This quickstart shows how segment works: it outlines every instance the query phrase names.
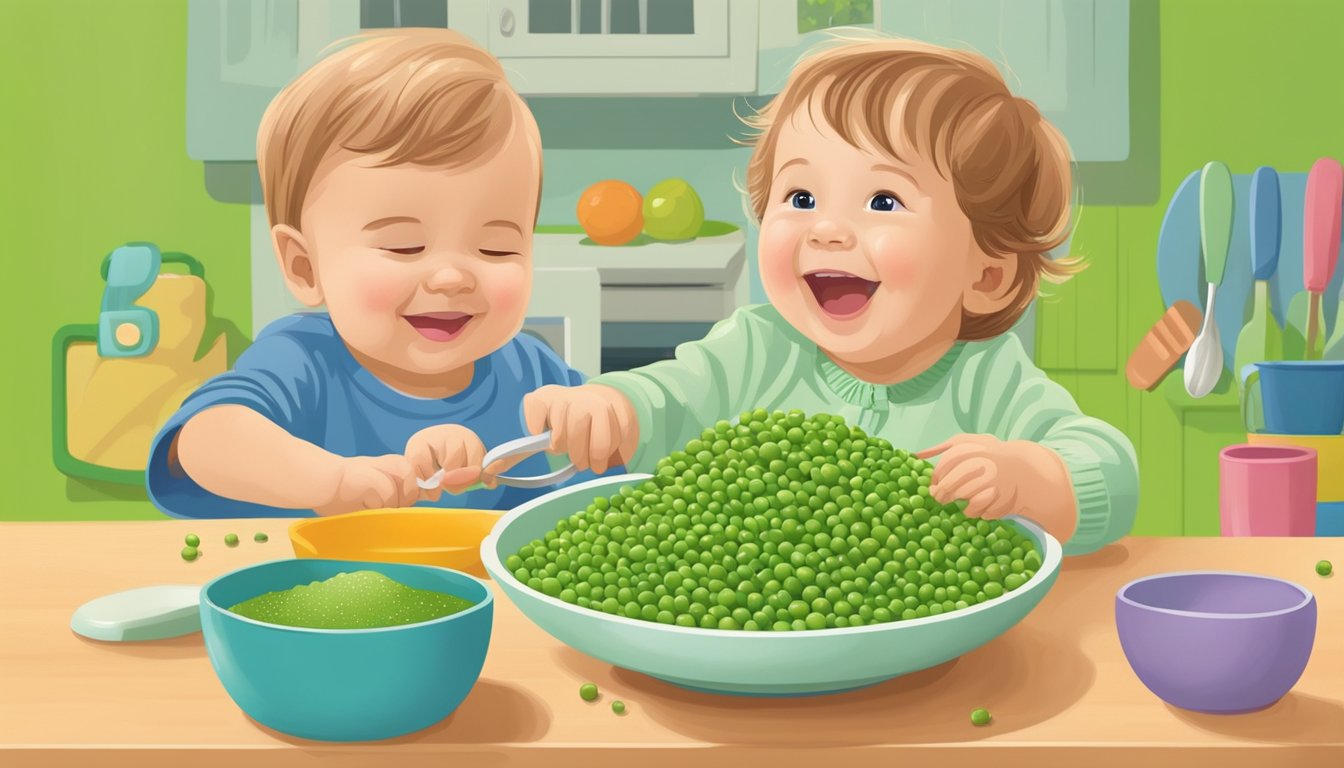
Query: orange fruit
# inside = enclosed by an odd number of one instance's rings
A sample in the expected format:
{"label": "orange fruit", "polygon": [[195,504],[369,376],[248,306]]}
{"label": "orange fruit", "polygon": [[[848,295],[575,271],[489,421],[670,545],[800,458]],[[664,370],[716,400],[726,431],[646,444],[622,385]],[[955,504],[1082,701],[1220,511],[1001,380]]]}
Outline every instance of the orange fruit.
{"label": "orange fruit", "polygon": [[595,183],[585,190],[581,196],[577,208],[577,220],[589,238],[600,245],[622,245],[638,237],[643,228],[642,196],[633,186],[622,181],[610,179]]}

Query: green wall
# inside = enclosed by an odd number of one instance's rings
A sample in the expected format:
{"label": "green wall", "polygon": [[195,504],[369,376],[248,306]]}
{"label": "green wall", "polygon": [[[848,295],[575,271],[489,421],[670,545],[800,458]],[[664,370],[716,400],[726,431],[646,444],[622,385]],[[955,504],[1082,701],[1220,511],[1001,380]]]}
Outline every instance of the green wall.
{"label": "green wall", "polygon": [[[101,289],[96,265],[108,250],[128,240],[147,240],[200,257],[216,293],[215,311],[249,331],[247,209],[215,202],[204,191],[201,165],[186,157],[184,145],[185,3],[148,0],[33,2],[0,1],[0,98],[7,118],[0,125],[7,163],[0,175],[0,208],[7,240],[11,287],[1,310],[9,359],[2,454],[8,499],[0,508],[0,519],[128,518],[158,516],[148,503],[113,489],[70,483],[52,466],[50,438],[50,339],[57,326],[95,320]],[[1217,532],[1217,449],[1243,439],[1232,394],[1224,392],[1195,404],[1181,396],[1178,376],[1153,393],[1135,392],[1123,379],[1127,355],[1163,309],[1155,278],[1154,253],[1165,204],[1186,174],[1212,159],[1222,159],[1238,174],[1264,164],[1302,172],[1320,155],[1344,156],[1344,103],[1337,95],[1338,30],[1344,29],[1344,3],[1322,0],[1269,3],[1169,0],[1160,4],[1160,203],[1140,206],[1085,206],[1074,247],[1091,259],[1093,267],[1039,308],[1038,361],[1074,392],[1083,408],[1126,429],[1139,450],[1143,488],[1138,534],[1212,534]],[[572,191],[556,187],[552,210],[562,213]]]}
{"label": "green wall", "polygon": [[250,312],[247,209],[215,202],[206,195],[200,165],[186,156],[184,123],[186,3],[167,0],[5,0],[0,3],[0,102],[4,117],[0,122],[5,161],[0,173],[0,204],[8,276],[2,312],[6,363],[1,459],[6,491],[0,519],[105,519],[160,517],[140,492],[68,482],[53,466],[50,432],[52,334],[63,324],[96,322],[102,287],[97,267],[105,254],[126,241],[147,240],[200,258],[215,293],[215,311],[248,331]]}
{"label": "green wall", "polygon": [[1160,201],[1154,206],[1084,207],[1073,247],[1091,259],[1093,267],[1040,306],[1038,362],[1074,393],[1083,409],[1123,428],[1133,439],[1141,462],[1141,506],[1135,533],[1147,535],[1217,535],[1218,452],[1223,446],[1245,441],[1235,396],[1225,380],[1216,394],[1197,402],[1183,395],[1179,372],[1150,394],[1130,389],[1122,372],[1129,354],[1164,310],[1156,279],[1155,252],[1163,213],[1181,180],[1210,160],[1222,160],[1240,175],[1266,164],[1284,171],[1305,172],[1320,155],[1344,157],[1344,102],[1339,95],[1339,31],[1344,28],[1344,4],[1333,0],[1294,0],[1274,3],[1228,2],[1224,0],[1166,0],[1160,3]]}

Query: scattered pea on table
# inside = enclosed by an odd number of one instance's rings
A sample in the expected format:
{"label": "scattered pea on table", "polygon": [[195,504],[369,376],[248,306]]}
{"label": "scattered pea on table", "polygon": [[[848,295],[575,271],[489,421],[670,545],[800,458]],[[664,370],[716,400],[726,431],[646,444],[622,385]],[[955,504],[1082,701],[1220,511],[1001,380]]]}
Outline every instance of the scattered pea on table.
{"label": "scattered pea on table", "polygon": [[588,683],[581,686],[579,692],[580,695],[583,700],[589,702],[595,701],[598,697],[598,689],[596,685],[591,683]]}
{"label": "scattered pea on table", "polygon": [[233,533],[228,533],[224,538],[225,544],[231,547],[236,546],[239,542],[239,537]]}
{"label": "scattered pea on table", "polygon": [[268,541],[268,535],[262,532],[257,532],[254,537],[254,541],[260,543],[264,543]]}
{"label": "scattered pea on table", "polygon": [[199,550],[193,546],[185,546],[181,552],[181,557],[186,561],[194,561],[199,556]]}
{"label": "scattered pea on table", "polygon": [[1327,576],[1331,575],[1333,568],[1331,561],[1327,560],[1321,560],[1316,564],[1315,569],[1320,576]]}
{"label": "scattered pea on table", "polygon": [[185,544],[189,547],[199,547],[200,541],[199,537],[195,534],[187,534],[185,538]]}
{"label": "scattered pea on table", "polygon": [[986,725],[991,721],[991,716],[987,709],[981,708],[977,708],[971,713],[970,718],[972,724],[978,726]]}
{"label": "scattered pea on table", "polygon": [[612,703],[612,711],[618,715],[623,715],[626,711],[626,706],[622,701],[618,700]]}

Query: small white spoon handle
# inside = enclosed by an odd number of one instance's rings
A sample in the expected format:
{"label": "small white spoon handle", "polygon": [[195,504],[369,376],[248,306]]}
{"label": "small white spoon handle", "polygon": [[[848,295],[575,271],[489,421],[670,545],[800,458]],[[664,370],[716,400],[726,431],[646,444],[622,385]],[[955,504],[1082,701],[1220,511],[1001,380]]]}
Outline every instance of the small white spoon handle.
{"label": "small white spoon handle", "polygon": [[[528,435],[500,445],[488,452],[482,460],[482,467],[488,467],[501,460],[517,456],[528,456],[543,452],[550,444],[552,434],[548,431],[535,435]],[[520,488],[540,488],[560,483],[574,476],[578,471],[572,463],[565,467],[545,475],[530,477],[515,477],[501,476],[497,478],[500,484]],[[444,473],[442,469],[429,478],[417,480],[419,487],[425,490],[431,490],[439,486]]]}

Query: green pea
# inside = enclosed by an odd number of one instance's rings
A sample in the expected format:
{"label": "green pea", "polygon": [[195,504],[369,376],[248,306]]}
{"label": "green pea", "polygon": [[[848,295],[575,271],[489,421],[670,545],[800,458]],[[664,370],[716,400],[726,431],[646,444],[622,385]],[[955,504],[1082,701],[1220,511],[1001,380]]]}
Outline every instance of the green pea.
{"label": "green pea", "polygon": [[237,535],[233,533],[225,534],[224,540],[225,544],[231,547],[235,546],[239,543],[239,539]]}
{"label": "green pea", "polygon": [[611,708],[614,713],[618,715],[624,715],[626,712],[626,705],[620,699],[612,702]]}
{"label": "green pea", "polygon": [[1328,560],[1321,560],[1316,564],[1315,569],[1320,576],[1330,576],[1333,570],[1332,562]]}
{"label": "green pea", "polygon": [[269,537],[265,532],[259,532],[254,535],[254,541],[258,543],[263,543],[267,542]]}
{"label": "green pea", "polygon": [[971,723],[976,726],[983,726],[988,724],[991,720],[991,716],[987,709],[981,708],[973,710],[970,716]]}
{"label": "green pea", "polygon": [[1041,558],[1033,543],[1009,525],[964,517],[964,504],[940,505],[927,494],[933,466],[830,415],[756,411],[741,414],[737,426],[721,421],[657,462],[654,477],[598,499],[504,559],[507,570],[527,586],[587,610],[682,627],[746,631],[792,631],[855,626],[940,615],[997,597],[1028,582],[1039,570]]}
{"label": "green pea", "polygon": [[187,546],[182,549],[181,554],[182,559],[186,561],[193,561],[198,558],[199,552],[195,546]]}
{"label": "green pea", "polygon": [[590,683],[586,683],[580,687],[579,694],[584,701],[591,702],[595,701],[598,697],[599,691],[597,685]]}
{"label": "green pea", "polygon": [[200,543],[200,538],[195,534],[187,534],[185,537],[185,544],[189,547],[199,547]]}

